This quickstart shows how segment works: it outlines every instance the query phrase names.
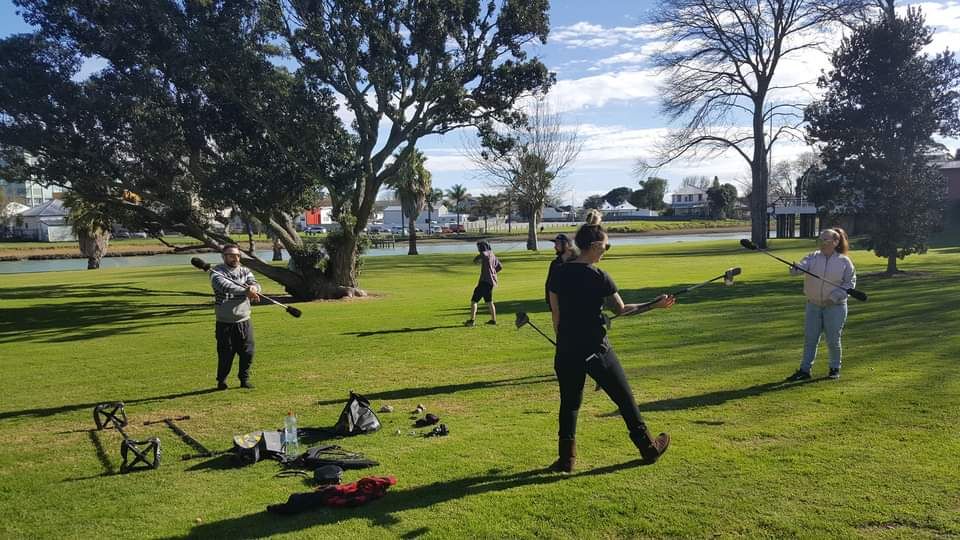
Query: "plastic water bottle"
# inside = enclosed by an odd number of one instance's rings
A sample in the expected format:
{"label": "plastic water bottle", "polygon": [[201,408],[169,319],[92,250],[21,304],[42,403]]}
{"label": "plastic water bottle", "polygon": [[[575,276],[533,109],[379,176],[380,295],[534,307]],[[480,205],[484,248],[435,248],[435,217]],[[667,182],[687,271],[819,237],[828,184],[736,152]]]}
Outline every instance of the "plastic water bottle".
{"label": "plastic water bottle", "polygon": [[295,457],[300,454],[299,449],[297,426],[297,419],[291,410],[286,416],[284,422],[284,431],[283,435],[284,449],[286,456],[291,457]]}

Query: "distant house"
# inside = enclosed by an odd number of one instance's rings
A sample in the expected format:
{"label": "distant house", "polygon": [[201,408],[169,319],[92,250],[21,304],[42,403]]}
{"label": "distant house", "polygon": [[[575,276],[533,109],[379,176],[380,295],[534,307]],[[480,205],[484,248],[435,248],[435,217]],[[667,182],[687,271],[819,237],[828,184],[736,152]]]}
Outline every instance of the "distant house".
{"label": "distant house", "polygon": [[575,212],[570,207],[558,208],[548,206],[543,209],[542,218],[541,216],[542,221],[575,221]]}
{"label": "distant house", "polygon": [[46,242],[75,241],[76,238],[67,222],[68,210],[60,199],[53,199],[42,204],[28,209],[19,214],[18,224],[13,229],[15,234],[21,238]]}
{"label": "distant house", "polygon": [[[417,226],[426,225],[428,220],[440,222],[450,220],[451,214],[444,204],[436,204],[429,213],[426,207],[420,213],[416,220]],[[409,218],[403,214],[401,205],[392,205],[387,207],[383,211],[383,217],[382,221],[385,226],[407,226]]]}
{"label": "distant house", "polygon": [[332,214],[333,207],[331,201],[321,201],[319,205],[311,208],[304,212],[303,219],[303,223],[301,223],[301,229],[309,226],[333,224],[335,221]]}
{"label": "distant house", "polygon": [[693,186],[683,186],[675,192],[671,194],[671,206],[676,216],[705,216],[708,212],[708,200],[706,190],[701,189]]}
{"label": "distant house", "polygon": [[946,198],[949,203],[956,201],[960,201],[960,151],[958,149],[956,159],[939,163],[938,168],[945,179],[947,184],[947,193]]}
{"label": "distant house", "polygon": [[658,212],[648,209],[639,209],[628,202],[624,202],[615,206],[605,201],[599,210],[603,215],[605,219],[613,218],[614,219],[621,219],[639,217],[648,217],[657,216]]}

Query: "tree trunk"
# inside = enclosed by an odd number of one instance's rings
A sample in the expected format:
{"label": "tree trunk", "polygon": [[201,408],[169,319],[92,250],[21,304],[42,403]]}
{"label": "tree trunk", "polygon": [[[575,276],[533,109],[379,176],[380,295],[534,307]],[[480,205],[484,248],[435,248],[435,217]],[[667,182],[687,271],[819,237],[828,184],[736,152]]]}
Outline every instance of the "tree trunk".
{"label": "tree trunk", "polygon": [[409,242],[408,255],[418,255],[417,247],[416,242],[417,242],[415,225],[416,219],[412,214],[409,218],[409,223],[408,234]]}
{"label": "tree trunk", "polygon": [[751,240],[759,247],[763,249],[767,248],[767,213],[768,179],[769,175],[763,118],[763,101],[755,103],[753,123],[754,143],[753,159],[751,165],[752,180],[751,209]]}
{"label": "tree trunk", "polygon": [[293,269],[272,265],[258,258],[243,257],[241,262],[256,272],[282,285],[287,293],[300,300],[331,299],[367,295],[364,291],[357,288],[357,268],[358,238],[353,229],[341,223],[341,230],[331,242],[329,257],[322,272],[313,266],[317,259],[305,255],[303,249],[304,245],[300,237],[293,228],[292,221],[286,220],[283,224],[273,220],[262,219],[272,231],[274,237],[281,242],[293,260]]}
{"label": "tree trunk", "polygon": [[531,212],[528,222],[527,242],[526,246],[526,250],[537,251],[538,249],[537,224],[539,216],[539,211]]}
{"label": "tree trunk", "polygon": [[78,241],[81,254],[89,259],[87,269],[99,269],[101,260],[107,250],[110,236],[110,232],[99,229],[93,231],[89,231],[78,234]]}
{"label": "tree trunk", "polygon": [[886,273],[890,275],[896,274],[898,272],[897,263],[897,258],[896,254],[892,254],[887,257],[887,264]]}

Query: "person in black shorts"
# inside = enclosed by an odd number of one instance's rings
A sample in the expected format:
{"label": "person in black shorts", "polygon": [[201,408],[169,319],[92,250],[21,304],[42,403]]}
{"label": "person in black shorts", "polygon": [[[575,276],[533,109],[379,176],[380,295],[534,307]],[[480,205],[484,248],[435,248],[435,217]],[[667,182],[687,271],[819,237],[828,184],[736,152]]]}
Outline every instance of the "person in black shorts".
{"label": "person in black shorts", "polygon": [[502,265],[494,254],[489,243],[480,240],[477,244],[479,254],[474,259],[474,263],[479,262],[481,266],[479,281],[473,292],[471,299],[471,317],[463,324],[470,327],[474,326],[479,301],[483,299],[488,308],[491,318],[486,324],[491,325],[496,325],[496,310],[493,301],[493,290],[498,284],[497,274],[502,269]]}
{"label": "person in black shorts", "polygon": [[574,469],[576,454],[575,436],[578,411],[581,405],[586,375],[590,375],[618,407],[628,429],[630,438],[638,449],[645,463],[654,463],[667,449],[671,438],[663,432],[653,439],[641,415],[622,367],[607,338],[602,310],[605,302],[616,314],[637,314],[657,308],[668,308],[676,302],[673,296],[663,294],[650,302],[639,304],[623,304],[616,285],[607,273],[595,266],[609,247],[607,235],[601,225],[599,212],[592,211],[576,234],[574,242],[581,252],[577,258],[558,267],[550,280],[549,295],[557,344],[554,365],[560,389],[558,460],[549,467],[555,471],[570,472]]}

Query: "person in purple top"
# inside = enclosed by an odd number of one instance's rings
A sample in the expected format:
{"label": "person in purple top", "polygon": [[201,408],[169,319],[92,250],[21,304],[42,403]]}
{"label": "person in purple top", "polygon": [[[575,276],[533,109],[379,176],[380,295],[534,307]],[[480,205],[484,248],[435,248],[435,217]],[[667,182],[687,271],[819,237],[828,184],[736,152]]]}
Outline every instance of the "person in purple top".
{"label": "person in purple top", "polygon": [[473,292],[471,299],[471,316],[463,325],[470,327],[474,326],[479,300],[483,299],[487,305],[491,318],[486,324],[491,325],[496,325],[496,311],[493,299],[493,289],[498,285],[497,273],[502,269],[502,265],[493,252],[490,244],[484,241],[478,241],[477,245],[479,253],[474,259],[474,263],[480,263],[481,269],[479,281]]}

